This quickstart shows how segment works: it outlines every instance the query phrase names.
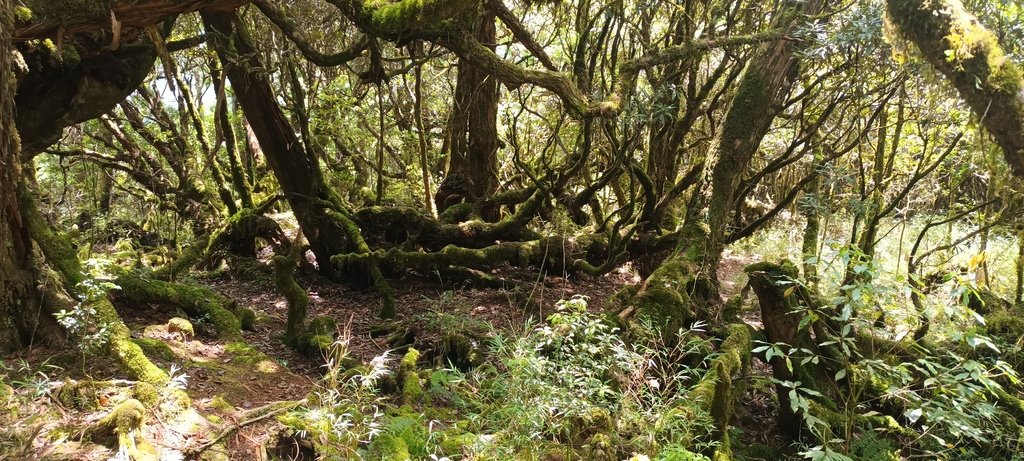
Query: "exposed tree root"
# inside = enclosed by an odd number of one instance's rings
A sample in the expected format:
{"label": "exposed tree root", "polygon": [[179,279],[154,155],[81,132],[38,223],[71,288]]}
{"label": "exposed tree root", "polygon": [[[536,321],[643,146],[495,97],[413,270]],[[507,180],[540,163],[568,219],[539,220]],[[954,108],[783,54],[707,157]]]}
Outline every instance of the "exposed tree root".
{"label": "exposed tree root", "polygon": [[118,448],[119,452],[127,453],[132,460],[151,459],[157,459],[156,449],[142,437],[142,428],[145,422],[146,407],[137,399],[129,399],[114,407],[109,414],[101,419],[85,430],[84,437]]}
{"label": "exposed tree root", "polygon": [[727,460],[732,459],[728,428],[736,398],[742,394],[749,373],[752,338],[750,327],[740,322],[726,327],[726,336],[719,350],[719,355],[711,362],[707,373],[695,387],[689,392],[686,400],[696,402],[699,408],[711,414],[715,428],[715,437],[721,442],[714,450],[714,460]]}
{"label": "exposed tree root", "polygon": [[189,285],[146,278],[141,274],[130,272],[123,272],[114,281],[121,288],[114,293],[118,300],[136,303],[155,303],[172,305],[181,309],[193,319],[206,318],[214,327],[219,336],[228,337],[238,336],[242,328],[251,329],[256,316],[252,310],[240,306],[235,302],[206,287],[193,285]]}
{"label": "exposed tree root", "polygon": [[305,403],[305,399],[296,401],[288,401],[274,402],[248,411],[239,418],[241,421],[225,428],[212,435],[208,442],[187,451],[188,456],[196,457],[219,443],[225,438],[246,426],[272,417],[295,408]]}
{"label": "exposed tree root", "polygon": [[228,254],[244,257],[253,258],[257,257],[257,239],[266,240],[277,254],[288,254],[291,244],[277,222],[264,215],[269,207],[276,203],[279,197],[274,197],[254,207],[240,210],[229,218],[222,228],[214,233],[210,239],[202,259],[202,266],[207,268],[217,266]]}

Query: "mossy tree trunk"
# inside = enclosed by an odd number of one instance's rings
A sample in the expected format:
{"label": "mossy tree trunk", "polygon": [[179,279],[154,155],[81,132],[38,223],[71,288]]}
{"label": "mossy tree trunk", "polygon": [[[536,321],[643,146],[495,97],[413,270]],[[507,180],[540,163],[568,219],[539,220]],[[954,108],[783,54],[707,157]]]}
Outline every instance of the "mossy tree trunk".
{"label": "mossy tree trunk", "polygon": [[[807,310],[817,305],[813,293],[799,282],[796,266],[787,261],[780,264],[764,262],[751,265],[745,269],[750,281],[750,285],[758,298],[766,341],[781,346],[788,356],[773,356],[769,362],[775,378],[781,382],[800,382],[802,387],[818,390],[828,379],[821,365],[816,365],[811,359],[822,355],[817,344],[829,338],[823,329],[812,330],[813,324],[804,322],[801,312],[808,316]],[[793,440],[798,438],[802,428],[801,415],[791,411],[790,388],[778,382],[776,388],[779,401],[779,422],[781,431]]]}
{"label": "mossy tree trunk", "polygon": [[1020,304],[1024,303],[1024,225],[1019,233],[1018,238],[1018,245],[1019,249],[1016,264],[1016,279],[1015,302],[1016,304]]}
{"label": "mossy tree trunk", "polygon": [[0,0],[0,242],[0,300],[0,351],[8,352],[25,346],[40,339],[33,334],[41,321],[52,321],[52,317],[38,314],[42,299],[36,288],[36,282],[39,278],[37,264],[28,230],[20,211],[16,185],[21,181],[20,152],[20,141],[14,122],[14,97],[16,82],[12,60],[11,32],[13,23],[13,6],[11,0]]}
{"label": "mossy tree trunk", "polygon": [[[460,202],[474,203],[496,191],[498,187],[498,174],[497,153],[498,147],[497,116],[499,90],[496,78],[475,67],[463,59],[459,60],[454,102],[448,128],[449,143],[448,169],[444,179],[439,186],[434,198],[438,214]],[[493,49],[496,38],[496,18],[493,12],[486,12],[481,15],[474,34],[479,42]],[[480,211],[484,219],[491,222],[499,218],[497,207],[488,207]]]}
{"label": "mossy tree trunk", "polygon": [[1003,150],[1005,159],[1016,176],[1024,177],[1024,69],[1007,56],[997,41],[997,37],[974,16],[966,10],[960,0],[886,0],[887,12],[896,29],[918,47],[924,57],[934,68],[947,77]]}
{"label": "mossy tree trunk", "polygon": [[806,185],[804,201],[799,205],[801,214],[806,220],[801,243],[801,252],[803,272],[804,277],[811,286],[817,286],[818,278],[818,268],[817,261],[821,223],[820,180],[816,177]]}
{"label": "mossy tree trunk", "polygon": [[334,200],[325,182],[317,160],[311,156],[303,146],[278,103],[252,41],[236,13],[204,11],[202,17],[212,45],[219,55],[228,79],[266,159],[274,173],[316,257],[321,273],[331,277],[335,276],[335,268],[329,261],[332,255],[349,252],[346,232],[337,222],[326,215],[325,205],[332,204]]}
{"label": "mossy tree trunk", "polygon": [[[624,314],[643,310],[675,328],[697,317],[709,320],[719,320],[718,308],[721,303],[717,277],[718,264],[724,245],[738,187],[780,107],[789,87],[797,75],[796,43],[786,38],[779,38],[763,45],[754,52],[741,77],[732,104],[726,114],[717,143],[718,157],[710,175],[711,194],[707,201],[707,216],[690,213],[682,231],[680,244],[675,253],[650,275],[640,287]],[[817,14],[824,5],[822,0],[801,1],[786,0],[772,21],[777,28],[791,30],[803,22],[807,16]]]}

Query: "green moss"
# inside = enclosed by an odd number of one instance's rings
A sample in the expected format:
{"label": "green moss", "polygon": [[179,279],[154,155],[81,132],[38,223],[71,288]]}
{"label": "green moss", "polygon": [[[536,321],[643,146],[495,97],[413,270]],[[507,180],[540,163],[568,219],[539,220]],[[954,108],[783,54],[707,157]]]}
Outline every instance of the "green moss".
{"label": "green moss", "polygon": [[400,373],[406,373],[415,372],[417,363],[421,354],[417,349],[410,347],[404,355],[400,363]]}
{"label": "green moss", "polygon": [[459,429],[451,429],[444,432],[440,435],[440,441],[439,445],[443,455],[450,457],[456,457],[467,454],[473,451],[480,441],[479,436],[473,433],[463,431]]}
{"label": "green moss", "polygon": [[636,309],[639,315],[650,319],[657,325],[663,325],[663,332],[668,338],[674,335],[681,329],[688,325],[695,317],[692,302],[687,292],[687,285],[692,279],[692,266],[687,262],[676,259],[667,261],[654,271],[644,284],[639,288],[635,296],[630,302]]}
{"label": "green moss", "polygon": [[334,318],[327,316],[321,316],[312,320],[304,331],[294,340],[294,344],[297,349],[308,354],[321,356],[333,346],[334,342],[334,334],[337,330],[337,324]]}
{"label": "green moss", "polygon": [[85,438],[104,443],[111,439],[116,441],[118,449],[127,452],[131,459],[142,460],[156,459],[155,451],[141,436],[143,425],[145,421],[146,409],[142,403],[134,399],[129,399],[114,407],[111,412],[90,426],[85,432]]}
{"label": "green moss", "polygon": [[220,336],[233,337],[240,335],[241,321],[230,309],[235,308],[232,301],[208,288],[144,278],[139,274],[124,272],[118,276],[115,283],[122,288],[117,294],[119,298],[133,302],[157,302],[170,304],[181,308],[192,318],[208,318]]}
{"label": "green moss", "polygon": [[673,446],[662,450],[655,459],[658,461],[709,461],[709,458],[701,454],[693,452],[685,448]]}
{"label": "green moss", "polygon": [[112,337],[109,345],[111,354],[118,359],[118,363],[125,372],[141,381],[147,382],[156,385],[162,385],[169,381],[168,374],[152,363],[145,355],[140,347],[129,339],[124,339]]}
{"label": "green moss", "polygon": [[278,290],[286,299],[288,307],[285,337],[289,339],[296,338],[301,334],[309,306],[309,295],[294,279],[294,268],[297,261],[293,258],[277,255],[271,260],[275,271],[275,283]]}
{"label": "green moss", "polygon": [[367,456],[367,461],[407,461],[411,459],[408,446],[402,438],[388,433],[384,433],[375,438],[370,444]]}
{"label": "green moss", "polygon": [[158,406],[162,413],[165,417],[172,418],[180,414],[191,407],[192,403],[191,399],[185,390],[181,389],[169,389],[164,392]]}
{"label": "green moss", "polygon": [[327,316],[319,316],[311,321],[307,329],[311,334],[332,336],[337,330],[337,322],[333,317]]}
{"label": "green moss", "polygon": [[299,350],[311,354],[322,354],[329,350],[334,345],[334,340],[332,336],[324,335],[304,334],[298,342]]}
{"label": "green moss", "polygon": [[988,333],[1002,338],[1010,343],[1015,343],[1024,337],[1024,318],[1019,311],[1013,310],[1000,310],[986,317],[986,329]]}
{"label": "green moss", "polygon": [[218,395],[211,399],[209,406],[212,408],[225,413],[229,413],[234,411],[235,407],[222,396]]}
{"label": "green moss", "polygon": [[410,372],[405,374],[402,386],[402,402],[406,404],[420,404],[424,403],[426,399],[426,395],[418,374],[415,372]]}
{"label": "green moss", "polygon": [[[732,324],[727,327],[727,336],[721,345],[717,354],[712,361],[707,373],[687,395],[687,400],[697,404],[699,411],[705,411],[710,414],[714,422],[716,433],[719,437],[726,437],[735,397],[740,394],[740,389],[734,389],[733,375],[740,375],[742,381],[748,370],[750,359],[750,351],[753,347],[750,329],[746,324]],[[723,456],[731,456],[727,444],[723,442],[720,447]]]}
{"label": "green moss", "polygon": [[233,362],[251,365],[254,365],[262,361],[270,359],[269,357],[249,344],[244,342],[230,342],[225,345],[225,351],[231,354],[231,359]]}
{"label": "green moss", "polygon": [[256,313],[253,309],[242,307],[238,307],[234,312],[240,321],[240,325],[243,330],[250,331],[254,330],[257,319]]}
{"label": "green moss", "polygon": [[18,6],[14,8],[14,17],[17,22],[27,22],[32,20],[33,15],[32,10],[26,7],[22,6]]}
{"label": "green moss", "polygon": [[173,317],[167,323],[167,329],[168,333],[178,335],[181,339],[186,341],[191,339],[195,336],[195,332],[192,323],[186,319],[178,317]]}
{"label": "green moss", "polygon": [[428,446],[429,436],[429,432],[419,416],[411,413],[406,413],[391,418],[388,422],[385,432],[402,440],[407,448],[409,456],[415,459],[425,459],[429,454]]}
{"label": "green moss", "polygon": [[144,382],[137,382],[133,385],[132,392],[132,397],[148,407],[155,407],[159,401],[159,393],[154,385]]}
{"label": "green moss", "polygon": [[472,9],[476,4],[470,1],[428,0],[363,0],[362,5],[362,13],[375,31],[386,34],[400,34],[410,30],[414,30],[431,26],[437,26],[441,23]]}
{"label": "green moss", "polygon": [[61,385],[60,389],[56,394],[59,401],[67,407],[86,410],[94,410],[99,408],[99,399],[101,391],[106,386],[99,382],[90,380],[78,381],[70,380]]}
{"label": "green moss", "polygon": [[167,361],[173,361],[175,357],[173,350],[162,340],[151,338],[135,338],[131,340],[142,349],[145,355]]}

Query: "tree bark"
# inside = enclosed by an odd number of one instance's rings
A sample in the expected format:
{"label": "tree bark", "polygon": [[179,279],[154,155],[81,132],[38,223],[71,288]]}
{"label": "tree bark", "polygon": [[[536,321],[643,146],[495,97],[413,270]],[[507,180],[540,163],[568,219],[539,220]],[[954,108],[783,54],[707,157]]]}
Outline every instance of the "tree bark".
{"label": "tree bark", "polygon": [[0,315],[0,351],[7,352],[21,348],[31,341],[32,321],[24,314],[39,305],[40,300],[34,288],[35,275],[32,270],[32,249],[27,230],[23,224],[17,200],[16,185],[20,179],[21,172],[19,155],[20,141],[13,121],[14,109],[13,95],[16,87],[12,58],[11,28],[13,23],[13,7],[10,0],[0,0],[0,239],[6,244],[0,245]]}
{"label": "tree bark", "polygon": [[[729,218],[740,182],[776,115],[789,86],[797,75],[796,45],[789,39],[777,38],[754,52],[741,77],[736,95],[726,114],[717,144],[718,158],[711,171],[709,180],[711,189],[706,217],[690,210],[682,230],[680,244],[675,253],[644,281],[620,317],[640,311],[667,325],[668,334],[696,319],[718,321],[721,302],[717,276],[718,266],[729,224]],[[773,20],[773,26],[789,31],[803,22],[807,16],[819,12],[824,2],[820,0],[805,1],[787,0],[782,3]]]}
{"label": "tree bark", "polygon": [[321,273],[329,277],[336,277],[336,271],[330,260],[331,256],[352,251],[346,244],[346,232],[341,226],[325,214],[325,205],[333,203],[334,199],[323,178],[317,159],[310,155],[298,138],[281,108],[265,74],[254,45],[246,30],[242,26],[236,13],[202,11],[202,17],[210,37],[210,42],[218,53],[228,79],[266,159],[277,179],[315,256]]}
{"label": "tree bark", "polygon": [[[450,139],[449,164],[447,174],[439,186],[434,198],[438,215],[454,204],[462,202],[474,203],[496,191],[498,186],[497,161],[498,138],[497,129],[497,111],[499,96],[497,80],[491,75],[460,58],[455,93],[455,100],[448,128]],[[489,11],[481,15],[475,35],[476,40],[493,50],[496,37],[495,15]],[[493,222],[499,218],[497,208],[482,209],[483,219]]]}
{"label": "tree bark", "polygon": [[996,38],[977,18],[966,10],[960,0],[886,0],[888,15],[898,31],[917,46],[926,60],[937,70],[947,77],[1003,150],[1004,156],[1014,175],[1024,178],[1024,70],[1005,55]]}

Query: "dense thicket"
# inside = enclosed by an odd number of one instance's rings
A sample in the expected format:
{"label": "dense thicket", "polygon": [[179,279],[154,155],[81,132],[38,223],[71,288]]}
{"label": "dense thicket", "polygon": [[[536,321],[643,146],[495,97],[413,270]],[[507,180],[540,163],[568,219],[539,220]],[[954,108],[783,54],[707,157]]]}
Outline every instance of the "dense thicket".
{"label": "dense thicket", "polygon": [[[554,434],[553,442],[585,446],[568,456],[619,459],[649,450],[661,459],[740,458],[745,448],[731,443],[737,405],[751,381],[751,354],[769,365],[780,436],[812,459],[877,459],[854,449],[877,437],[888,457],[1018,456],[1024,425],[1024,386],[1017,380],[1024,308],[1024,91],[1022,7],[1011,1],[816,0],[518,1],[490,0],[302,0],[84,1],[0,0],[0,350],[13,351],[34,345],[65,347],[98,339],[99,348],[133,380],[160,386],[172,378],[149,358],[112,303],[153,303],[209,323],[222,338],[235,339],[256,320],[246,305],[189,282],[189,272],[228,269],[236,275],[269,272],[289,308],[284,342],[311,355],[331,354],[338,318],[308,318],[310,298],[295,276],[310,274],[376,294],[377,312],[394,345],[408,346],[425,323],[396,303],[394,285],[415,276],[493,288],[508,267],[577,279],[635,270],[638,283],[622,287],[597,318],[574,310],[551,320],[562,334],[586,322],[619,328],[600,340],[637,352],[655,342],[668,370],[701,370],[670,402],[708,421],[708,433],[641,444],[646,429],[626,428],[623,406],[605,405],[615,424],[586,420],[586,435]],[[469,349],[479,332],[448,335],[428,353],[472,368],[483,363]],[[725,258],[782,227],[787,250],[755,248],[737,288]],[[414,355],[384,387],[424,406]],[[570,335],[535,349],[568,360],[579,356],[557,348],[581,339]],[[618,362],[596,379],[627,395],[623,384]],[[371,458],[389,459],[383,435],[377,445],[349,441]],[[682,346],[705,340],[705,350],[675,354]],[[622,433],[599,451],[594,436]],[[761,261],[766,254],[799,258]]]}

